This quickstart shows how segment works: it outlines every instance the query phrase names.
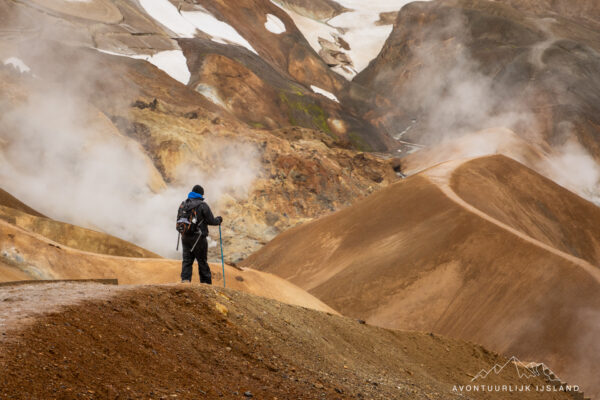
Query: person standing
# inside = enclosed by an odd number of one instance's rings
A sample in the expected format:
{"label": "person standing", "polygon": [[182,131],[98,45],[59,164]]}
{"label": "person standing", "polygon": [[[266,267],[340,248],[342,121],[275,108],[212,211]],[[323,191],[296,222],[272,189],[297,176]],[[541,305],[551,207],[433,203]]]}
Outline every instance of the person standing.
{"label": "person standing", "polygon": [[194,260],[198,261],[199,274],[201,283],[212,284],[212,278],[210,269],[207,260],[207,255],[208,245],[207,241],[208,231],[208,225],[217,226],[221,224],[223,220],[221,216],[214,217],[210,208],[204,200],[204,189],[199,185],[195,185],[189,194],[187,199],[181,203],[178,211],[177,222],[177,230],[182,234],[182,253],[183,251],[181,278],[181,283],[190,283],[192,278]]}

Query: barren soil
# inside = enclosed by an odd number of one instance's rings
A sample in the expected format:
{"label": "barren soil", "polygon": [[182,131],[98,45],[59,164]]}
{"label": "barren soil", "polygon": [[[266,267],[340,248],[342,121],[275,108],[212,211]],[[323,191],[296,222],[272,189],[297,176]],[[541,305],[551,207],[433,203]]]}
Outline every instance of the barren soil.
{"label": "barren soil", "polygon": [[[451,392],[454,384],[468,384],[476,372],[507,360],[476,345],[424,333],[397,332],[361,324],[355,320],[287,305],[234,291],[204,286],[193,287],[180,285],[144,287],[115,287],[87,284],[63,284],[45,288],[39,285],[0,289],[0,301],[13,319],[10,326],[1,325],[0,358],[0,399],[56,399],[177,398],[188,399],[209,398],[242,399],[247,391],[259,399],[446,399],[458,397]],[[486,383],[522,385],[514,369],[506,369],[506,375],[486,377]],[[568,399],[563,393],[539,395],[535,392],[518,397],[524,399]],[[514,398],[509,394],[494,396],[475,394],[470,398]],[[540,377],[526,382],[544,384]],[[31,317],[42,311],[47,315]],[[39,307],[28,307],[35,302]]]}
{"label": "barren soil", "polygon": [[[347,209],[285,232],[247,260],[241,265],[275,273],[305,289],[342,313],[381,326],[398,329],[426,330],[482,344],[502,353],[548,364],[565,380],[578,383],[590,394],[600,393],[595,371],[599,361],[597,312],[600,307],[600,269],[586,260],[593,260],[598,250],[596,239],[589,241],[589,245],[576,247],[582,258],[550,245],[563,242],[576,226],[588,227],[587,214],[579,211],[589,203],[503,155],[471,161],[443,164],[388,187]],[[488,203],[483,209],[502,210],[489,215],[467,202],[489,193],[493,188],[504,193],[502,200]],[[524,183],[533,193],[542,192],[536,208],[517,195]],[[506,179],[488,184],[479,177],[489,167],[489,171],[508,171]],[[514,215],[521,220],[525,214],[531,222],[529,230],[521,231],[505,215]],[[528,236],[529,231],[542,229],[551,222],[554,231],[544,230],[545,236]],[[596,237],[598,230],[583,229],[577,235]],[[561,217],[543,218],[540,209],[550,210]],[[557,221],[573,218],[562,231]],[[459,195],[452,190],[449,182],[459,182]],[[569,203],[569,207],[559,207],[563,203]]]}

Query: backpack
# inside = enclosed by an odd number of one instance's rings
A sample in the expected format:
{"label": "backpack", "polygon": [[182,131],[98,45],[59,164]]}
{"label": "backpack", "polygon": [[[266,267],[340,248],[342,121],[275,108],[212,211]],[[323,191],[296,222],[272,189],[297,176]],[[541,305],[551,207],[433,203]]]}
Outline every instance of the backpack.
{"label": "backpack", "polygon": [[182,202],[179,208],[177,216],[176,229],[181,235],[185,235],[194,234],[198,231],[198,227],[201,222],[202,221],[198,222],[198,218],[197,211],[198,206],[189,208],[189,204],[187,200]]}

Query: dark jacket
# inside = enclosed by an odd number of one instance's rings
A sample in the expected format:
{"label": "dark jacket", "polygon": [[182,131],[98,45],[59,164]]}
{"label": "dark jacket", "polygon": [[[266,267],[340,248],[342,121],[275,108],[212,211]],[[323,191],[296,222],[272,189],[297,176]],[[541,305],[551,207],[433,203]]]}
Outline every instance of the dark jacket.
{"label": "dark jacket", "polygon": [[190,210],[196,208],[196,211],[198,219],[198,231],[191,234],[197,234],[199,230],[199,232],[204,236],[208,236],[208,225],[212,225],[214,226],[219,225],[219,221],[215,218],[209,206],[201,199],[189,199],[189,198],[184,201],[183,207],[187,210]]}

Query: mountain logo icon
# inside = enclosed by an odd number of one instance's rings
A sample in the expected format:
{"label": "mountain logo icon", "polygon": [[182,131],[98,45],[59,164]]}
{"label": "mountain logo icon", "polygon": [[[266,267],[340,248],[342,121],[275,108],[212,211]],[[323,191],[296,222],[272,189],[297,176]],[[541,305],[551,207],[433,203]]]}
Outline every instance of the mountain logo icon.
{"label": "mountain logo icon", "polygon": [[483,369],[470,381],[473,382],[479,379],[485,379],[492,373],[498,375],[506,368],[514,367],[516,370],[519,378],[531,378],[542,377],[549,382],[555,382],[562,383],[559,377],[543,363],[531,362],[528,363],[522,362],[516,357],[512,356],[507,362],[502,365],[500,364],[496,364],[488,370]]}

